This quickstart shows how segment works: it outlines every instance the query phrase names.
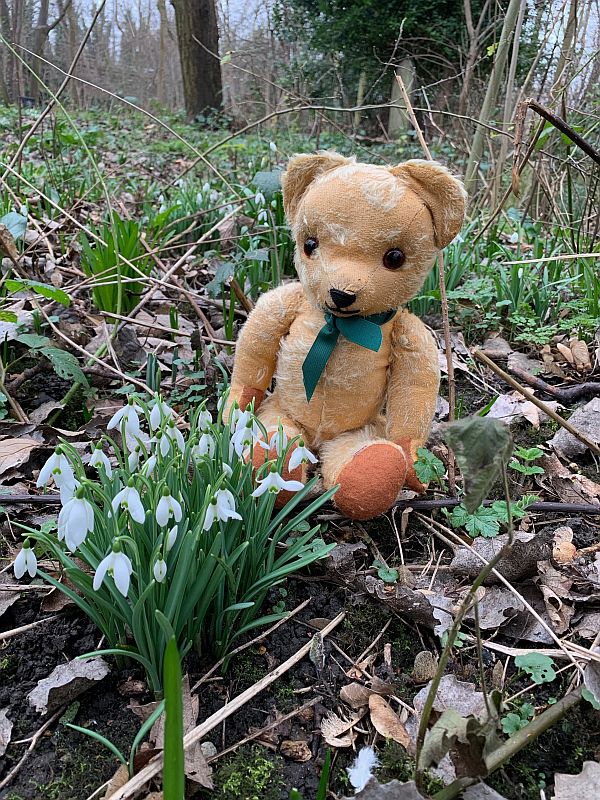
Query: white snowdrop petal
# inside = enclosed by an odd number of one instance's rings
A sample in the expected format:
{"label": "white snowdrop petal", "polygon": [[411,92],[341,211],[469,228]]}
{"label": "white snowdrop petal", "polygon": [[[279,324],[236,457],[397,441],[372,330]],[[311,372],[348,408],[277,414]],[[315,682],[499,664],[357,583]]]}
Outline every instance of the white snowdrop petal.
{"label": "white snowdrop petal", "polygon": [[93,581],[93,590],[98,591],[105,577],[107,571],[111,563],[111,559],[112,553],[111,553],[102,560],[99,564],[96,570]]}
{"label": "white snowdrop petal", "polygon": [[34,549],[26,549],[25,554],[25,563],[30,577],[35,577],[37,570],[37,558],[33,550]]}
{"label": "white snowdrop petal", "polygon": [[131,488],[127,497],[128,510],[131,517],[135,522],[143,523],[145,519],[145,512],[138,492],[135,488]]}
{"label": "white snowdrop petal", "polygon": [[167,497],[162,496],[158,502],[155,514],[156,519],[158,524],[162,527],[166,526],[168,524],[170,515],[169,511],[169,507]]}
{"label": "white snowdrop petal", "polygon": [[112,568],[115,584],[120,593],[125,597],[127,597],[130,580],[130,571],[125,560],[128,558],[121,553],[116,553],[114,556]]}
{"label": "white snowdrop petal", "polygon": [[292,491],[294,492],[299,491],[304,488],[304,484],[300,481],[290,480],[286,481],[282,480],[281,485],[280,483],[281,488],[287,491]]}
{"label": "white snowdrop petal", "polygon": [[13,567],[15,576],[17,579],[21,579],[25,573],[27,566],[26,552],[26,548],[22,548],[17,555],[15,559]]}

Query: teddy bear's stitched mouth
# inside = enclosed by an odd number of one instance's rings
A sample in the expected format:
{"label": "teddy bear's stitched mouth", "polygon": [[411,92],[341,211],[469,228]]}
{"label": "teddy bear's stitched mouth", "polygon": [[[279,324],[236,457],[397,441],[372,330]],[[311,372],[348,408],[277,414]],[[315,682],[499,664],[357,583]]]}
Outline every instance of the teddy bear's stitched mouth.
{"label": "teddy bear's stitched mouth", "polygon": [[330,306],[329,304],[325,303],[326,308],[333,313],[338,314],[349,316],[356,315],[360,313],[358,310],[352,310],[342,309],[335,307]]}

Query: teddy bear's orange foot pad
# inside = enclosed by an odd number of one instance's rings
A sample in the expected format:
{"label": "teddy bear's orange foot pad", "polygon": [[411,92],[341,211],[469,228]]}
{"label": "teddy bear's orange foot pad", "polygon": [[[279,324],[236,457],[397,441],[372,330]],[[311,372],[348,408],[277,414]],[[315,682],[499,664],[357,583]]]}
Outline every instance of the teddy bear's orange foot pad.
{"label": "teddy bear's orange foot pad", "polygon": [[336,482],[341,485],[333,498],[334,504],[347,517],[358,520],[368,520],[386,512],[392,505],[405,482],[408,466],[406,458],[401,448],[391,443],[382,442],[369,445],[358,451],[339,473]]}

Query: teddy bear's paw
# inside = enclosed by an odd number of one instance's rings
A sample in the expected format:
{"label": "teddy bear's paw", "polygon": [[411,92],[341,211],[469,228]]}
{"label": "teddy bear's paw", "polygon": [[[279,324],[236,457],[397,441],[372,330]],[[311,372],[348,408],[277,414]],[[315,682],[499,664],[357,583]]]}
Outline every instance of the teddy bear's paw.
{"label": "teddy bear's paw", "polygon": [[[286,457],[282,473],[283,480],[296,480],[306,484],[307,478],[307,468],[303,462],[293,470],[289,471],[289,463],[291,456],[297,445],[292,445]],[[255,446],[253,449],[253,466],[255,471],[264,464],[266,460],[276,461],[279,458],[274,444],[268,452],[263,447]],[[290,500],[294,497],[294,493],[282,489],[277,496],[275,503],[275,509],[281,509]]]}
{"label": "teddy bear's paw", "polygon": [[382,442],[371,444],[358,451],[343,468],[335,481],[340,487],[334,496],[334,503],[341,512],[350,518],[358,520],[367,520],[386,512],[392,505],[405,482],[408,466],[407,459],[402,448],[392,443]]}

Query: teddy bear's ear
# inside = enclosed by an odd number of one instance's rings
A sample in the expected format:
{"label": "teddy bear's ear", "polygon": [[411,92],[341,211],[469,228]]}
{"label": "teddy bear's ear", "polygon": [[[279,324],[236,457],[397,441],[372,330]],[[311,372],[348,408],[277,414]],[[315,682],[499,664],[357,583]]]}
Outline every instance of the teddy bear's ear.
{"label": "teddy bear's ear", "polygon": [[333,151],[321,151],[312,155],[301,154],[293,156],[289,161],[287,169],[282,176],[283,199],[285,212],[291,225],[299,203],[311,183],[320,175],[338,167],[353,163],[354,159],[347,158]]}
{"label": "teddy bear's ear", "polygon": [[436,245],[441,249],[450,243],[459,232],[464,221],[467,196],[461,181],[456,178],[443,166],[436,162],[415,159],[391,168],[393,174],[406,180],[414,191],[420,196],[432,215],[435,233]]}

